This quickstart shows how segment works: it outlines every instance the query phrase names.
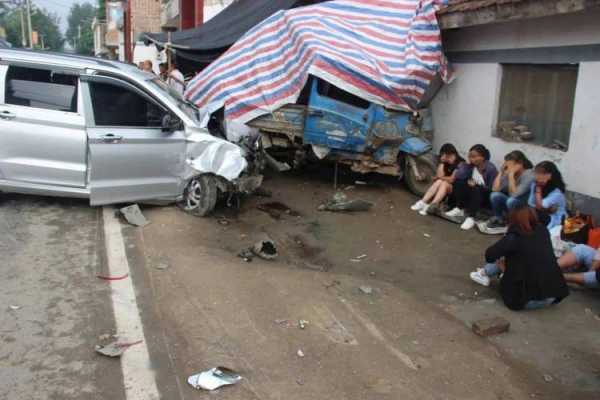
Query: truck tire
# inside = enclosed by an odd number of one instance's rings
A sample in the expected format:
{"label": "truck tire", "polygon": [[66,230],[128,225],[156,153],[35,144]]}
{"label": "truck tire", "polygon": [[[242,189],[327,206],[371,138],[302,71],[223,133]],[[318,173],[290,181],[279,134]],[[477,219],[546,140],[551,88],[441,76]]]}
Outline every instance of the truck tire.
{"label": "truck tire", "polygon": [[[409,190],[418,197],[422,197],[433,182],[436,172],[435,162],[431,153],[427,153],[417,157],[407,156],[405,163],[405,168],[404,175],[406,184]],[[413,158],[421,175],[422,180],[419,180],[415,174],[408,157]]]}
{"label": "truck tire", "polygon": [[214,176],[208,174],[204,174],[191,179],[184,191],[183,198],[179,205],[183,210],[195,216],[202,217],[209,215],[215,208],[218,195],[218,189],[216,180]]}

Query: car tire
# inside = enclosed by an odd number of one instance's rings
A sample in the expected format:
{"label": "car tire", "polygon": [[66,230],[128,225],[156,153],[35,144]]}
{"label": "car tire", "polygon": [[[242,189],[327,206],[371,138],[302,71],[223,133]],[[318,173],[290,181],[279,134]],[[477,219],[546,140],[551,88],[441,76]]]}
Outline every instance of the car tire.
{"label": "car tire", "polygon": [[429,153],[413,158],[417,164],[417,167],[425,179],[418,180],[410,164],[410,162],[407,157],[405,164],[404,179],[409,190],[418,197],[422,197],[431,185],[436,175],[436,171],[435,162],[431,153]]}
{"label": "car tire", "polygon": [[215,208],[218,196],[218,189],[216,179],[214,176],[206,174],[192,178],[184,190],[183,199],[178,205],[185,211],[195,216],[202,217],[209,215]]}

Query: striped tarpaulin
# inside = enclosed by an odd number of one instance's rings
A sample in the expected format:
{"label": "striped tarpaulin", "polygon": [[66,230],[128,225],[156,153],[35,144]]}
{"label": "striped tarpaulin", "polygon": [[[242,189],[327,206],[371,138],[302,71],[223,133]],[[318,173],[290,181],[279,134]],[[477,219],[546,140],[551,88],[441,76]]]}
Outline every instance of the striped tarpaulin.
{"label": "striped tarpaulin", "polygon": [[185,96],[200,108],[204,124],[208,122],[208,116],[224,106],[226,119],[244,123],[296,101],[309,76],[314,75],[367,100],[394,109],[409,110],[418,103],[433,78],[439,73],[446,81],[448,74],[447,64],[442,51],[440,31],[435,13],[447,0],[338,0],[276,13],[249,31],[225,53],[189,83]]}

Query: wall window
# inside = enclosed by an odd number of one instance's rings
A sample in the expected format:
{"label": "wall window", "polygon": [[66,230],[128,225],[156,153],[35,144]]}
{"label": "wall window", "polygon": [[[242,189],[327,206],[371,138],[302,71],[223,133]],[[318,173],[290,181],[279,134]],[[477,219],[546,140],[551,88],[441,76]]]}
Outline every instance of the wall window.
{"label": "wall window", "polygon": [[107,83],[91,82],[90,85],[91,96],[96,126],[150,127],[161,127],[163,118],[166,112],[156,104],[148,100],[140,94],[121,86]]}
{"label": "wall window", "polygon": [[78,80],[77,76],[58,73],[49,70],[12,66],[10,66],[7,71],[5,90],[5,104],[9,104],[60,111],[73,112],[77,112],[77,84]]}
{"label": "wall window", "polygon": [[502,69],[502,77],[497,135],[505,140],[529,142],[566,151],[569,144],[575,94],[578,72],[578,65],[568,64],[561,65],[553,64],[543,65],[515,64],[503,64]]}

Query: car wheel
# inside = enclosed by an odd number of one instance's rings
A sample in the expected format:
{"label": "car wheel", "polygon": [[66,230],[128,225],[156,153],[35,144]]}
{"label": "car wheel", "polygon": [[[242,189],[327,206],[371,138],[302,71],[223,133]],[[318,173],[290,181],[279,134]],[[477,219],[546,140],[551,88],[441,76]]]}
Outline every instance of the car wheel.
{"label": "car wheel", "polygon": [[196,216],[203,217],[209,215],[215,208],[217,200],[218,191],[216,179],[211,175],[201,175],[190,180],[184,192],[183,200],[179,204],[181,208],[187,212]]}
{"label": "car wheel", "polygon": [[428,154],[413,158],[416,164],[416,166],[421,176],[416,176],[414,169],[412,168],[410,160],[406,159],[405,170],[405,181],[407,186],[412,193],[419,197],[423,196],[431,185],[436,174],[435,163],[432,156]]}

